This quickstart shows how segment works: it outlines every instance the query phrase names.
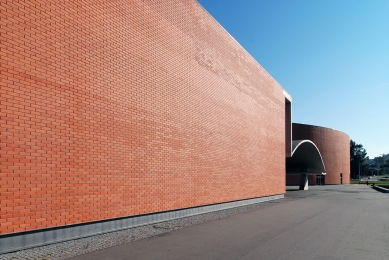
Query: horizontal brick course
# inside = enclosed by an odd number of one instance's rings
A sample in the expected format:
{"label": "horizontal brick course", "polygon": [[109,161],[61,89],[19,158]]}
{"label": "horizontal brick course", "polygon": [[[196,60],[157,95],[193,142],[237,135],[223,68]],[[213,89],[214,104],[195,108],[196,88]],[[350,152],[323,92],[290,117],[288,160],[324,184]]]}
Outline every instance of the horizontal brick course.
{"label": "horizontal brick course", "polygon": [[0,234],[134,215],[284,193],[285,189],[285,127],[283,90],[275,80],[194,0],[144,1],[65,1],[1,1],[0,14],[1,51],[0,82],[0,145],[1,203]]}

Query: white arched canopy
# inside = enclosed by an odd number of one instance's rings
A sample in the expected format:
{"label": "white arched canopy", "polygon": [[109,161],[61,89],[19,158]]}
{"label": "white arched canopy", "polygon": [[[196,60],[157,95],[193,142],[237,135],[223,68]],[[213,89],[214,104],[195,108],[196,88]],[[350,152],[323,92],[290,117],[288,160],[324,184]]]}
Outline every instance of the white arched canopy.
{"label": "white arched canopy", "polygon": [[325,166],[322,157],[318,148],[312,141],[308,140],[296,140],[292,142],[292,156],[287,158],[286,159],[286,174],[288,175],[297,174],[301,175],[300,188],[302,190],[308,190],[308,180],[307,175],[325,175],[326,173]]}
{"label": "white arched canopy", "polygon": [[316,146],[312,141],[308,140],[296,140],[292,142],[292,157],[286,158],[286,173],[289,174],[303,174],[301,173],[319,175],[317,174],[325,175],[325,166],[320,152]]}

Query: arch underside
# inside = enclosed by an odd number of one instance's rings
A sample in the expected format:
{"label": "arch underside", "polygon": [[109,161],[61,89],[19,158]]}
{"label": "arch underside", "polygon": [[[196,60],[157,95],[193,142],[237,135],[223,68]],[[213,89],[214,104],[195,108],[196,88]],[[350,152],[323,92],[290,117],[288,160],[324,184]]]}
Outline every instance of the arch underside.
{"label": "arch underside", "polygon": [[326,173],[325,166],[320,152],[316,146],[312,141],[306,140],[296,140],[292,142],[292,156],[286,159],[286,174],[292,174],[325,175]]}

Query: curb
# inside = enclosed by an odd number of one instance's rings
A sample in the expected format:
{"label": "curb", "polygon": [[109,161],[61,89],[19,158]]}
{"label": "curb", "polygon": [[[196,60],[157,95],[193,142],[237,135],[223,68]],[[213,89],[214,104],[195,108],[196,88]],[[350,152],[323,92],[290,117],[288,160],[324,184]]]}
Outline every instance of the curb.
{"label": "curb", "polygon": [[389,189],[384,188],[379,186],[374,185],[373,188],[381,192],[385,193],[389,193]]}

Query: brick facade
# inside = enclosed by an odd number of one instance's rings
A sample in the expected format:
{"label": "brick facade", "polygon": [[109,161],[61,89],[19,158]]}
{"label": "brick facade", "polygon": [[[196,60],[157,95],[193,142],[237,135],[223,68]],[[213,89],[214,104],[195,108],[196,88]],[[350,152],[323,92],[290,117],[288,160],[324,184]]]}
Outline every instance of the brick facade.
{"label": "brick facade", "polygon": [[16,1],[1,1],[0,12],[1,54],[0,109],[0,175],[0,234],[10,233],[168,210],[285,193],[285,100],[282,87],[194,0],[164,0],[72,1],[20,0]]}
{"label": "brick facade", "polygon": [[[316,126],[293,123],[292,126],[293,127],[292,136],[293,140],[310,140],[315,143],[321,153],[326,169],[325,184],[340,184],[340,173],[342,173],[342,180],[343,184],[350,184],[350,139],[348,135],[340,131],[334,129]],[[299,176],[287,176],[286,180],[287,184],[299,184]],[[316,176],[309,176],[309,184],[316,185]]]}

